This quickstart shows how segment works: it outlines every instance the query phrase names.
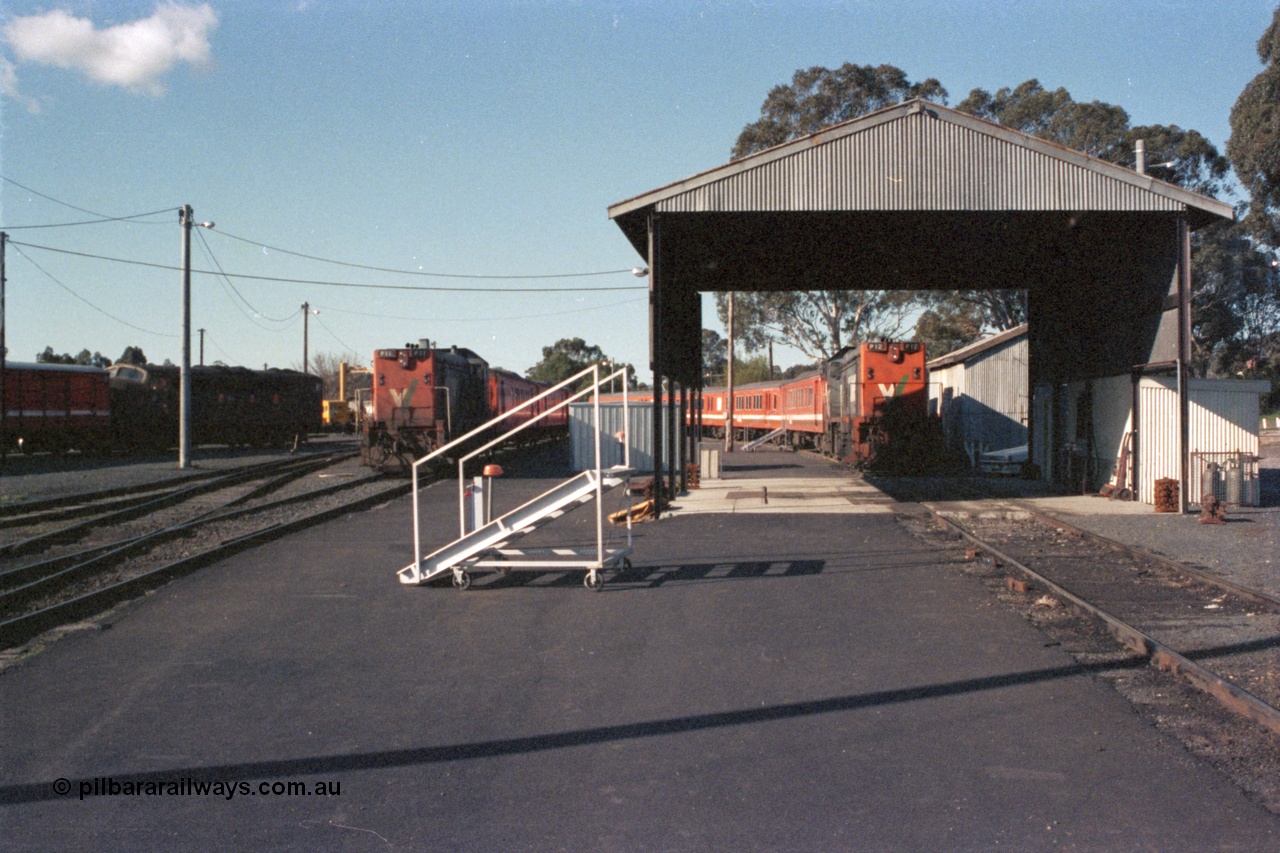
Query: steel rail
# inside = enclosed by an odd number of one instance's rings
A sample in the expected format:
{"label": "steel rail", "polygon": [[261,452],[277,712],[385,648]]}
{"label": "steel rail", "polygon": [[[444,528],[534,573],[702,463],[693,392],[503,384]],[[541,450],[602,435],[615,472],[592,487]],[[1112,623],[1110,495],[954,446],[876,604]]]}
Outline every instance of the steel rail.
{"label": "steel rail", "polygon": [[59,502],[56,507],[34,511],[29,513],[0,515],[0,529],[28,527],[46,523],[98,515],[111,511],[132,507],[172,493],[186,487],[178,484],[166,487],[156,484],[148,484],[147,488],[126,496],[107,495],[103,496],[72,495]]}
{"label": "steel rail", "polygon": [[[7,527],[90,514],[96,511],[92,504],[104,502],[114,498],[126,498],[144,493],[171,491],[192,483],[255,469],[264,463],[258,462],[226,469],[197,471],[149,482],[72,494],[54,498],[0,504],[0,527]],[[358,451],[321,451],[315,456],[297,458],[316,458],[320,455],[329,456],[344,453],[358,453]],[[68,507],[68,504],[86,505]]]}
{"label": "steel rail", "polygon": [[[15,646],[57,626],[101,613],[120,603],[211,563],[228,557],[259,544],[354,511],[365,509],[406,494],[412,488],[410,483],[397,483],[378,493],[297,519],[266,527],[228,540],[208,549],[147,571],[133,577],[82,595],[0,623],[0,648]],[[312,492],[307,495],[287,498],[275,504],[232,511],[236,515],[256,512],[277,505],[318,496],[321,492]],[[329,493],[351,488],[354,484],[343,483],[322,491]],[[209,523],[216,519],[205,519],[201,523]]]}
{"label": "steel rail", "polygon": [[[24,519],[40,515],[46,513],[56,520],[57,516],[72,517],[78,511],[82,515],[94,510],[81,507],[67,507],[67,503],[78,504],[91,504],[116,498],[180,488],[185,485],[219,476],[251,466],[222,471],[206,471],[143,483],[32,501],[22,501],[0,505],[0,526],[15,526],[11,519],[15,518]],[[19,523],[31,523],[24,520]]]}
{"label": "steel rail", "polygon": [[1016,500],[1008,500],[1009,505],[1020,511],[1026,512],[1038,521],[1068,534],[1098,544],[1122,550],[1142,559],[1151,561],[1173,571],[1189,575],[1199,580],[1245,598],[1261,603],[1280,606],[1280,598],[1258,590],[1250,588],[1136,546],[1131,545],[1088,531],[1032,508]]}
{"label": "steel rail", "polygon": [[309,472],[327,466],[319,464],[281,474],[247,494],[239,495],[222,505],[183,521],[140,534],[2,571],[0,571],[0,587],[8,587],[0,593],[0,607],[11,592],[62,574],[86,568],[97,561],[109,557],[123,557],[204,523],[231,519],[243,515],[345,490],[367,484],[374,476],[353,480],[239,511],[228,511],[233,507]]}
{"label": "steel rail", "polygon": [[[279,460],[261,465],[243,468],[115,511],[95,516],[90,519],[0,546],[0,555],[16,555],[44,548],[52,543],[74,538],[86,530],[106,524],[130,520],[154,511],[178,504],[198,495],[204,494],[257,477],[265,476],[275,470],[316,465],[314,457],[302,460],[296,459]],[[354,451],[345,451],[339,454],[330,455],[330,459],[356,455]]]}
{"label": "steel rail", "polygon": [[1020,512],[1024,512],[1043,524],[1056,528],[1063,532],[1097,544],[1125,551],[1144,560],[1148,560],[1173,571],[1183,573],[1237,595],[1254,601],[1280,607],[1280,599],[1265,592],[1250,588],[1150,551],[1091,532],[1040,510],[1017,498],[1005,498],[994,495],[969,482],[961,484],[987,500],[997,501]]}
{"label": "steel rail", "polygon": [[179,537],[207,525],[232,520],[254,513],[271,510],[342,492],[360,486],[367,485],[373,477],[358,481],[338,483],[328,487],[247,508],[231,509],[212,515],[208,514],[107,546],[87,558],[69,566],[38,575],[38,571],[42,564],[34,564],[9,571],[6,576],[20,579],[22,573],[37,574],[35,579],[0,592],[0,609],[18,607],[34,598],[48,594],[91,574],[105,562],[113,558],[124,558]]}
{"label": "steel rail", "polygon": [[1179,676],[1203,692],[1213,697],[1230,710],[1280,734],[1280,710],[1245,690],[1240,688],[1184,655],[1025,565],[989,543],[963,529],[926,502],[921,504],[939,523],[1007,565],[1012,567],[1061,598],[1105,624],[1112,635],[1129,649],[1149,659],[1156,668]]}

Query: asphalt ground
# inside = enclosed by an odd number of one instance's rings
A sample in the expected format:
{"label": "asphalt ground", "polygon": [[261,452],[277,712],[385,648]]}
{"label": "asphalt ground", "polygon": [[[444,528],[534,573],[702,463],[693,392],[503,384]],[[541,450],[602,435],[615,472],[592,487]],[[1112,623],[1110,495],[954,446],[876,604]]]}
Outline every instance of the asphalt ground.
{"label": "asphalt ground", "polygon": [[[405,499],[280,540],[184,579],[56,642],[0,675],[0,845],[9,850],[157,849],[388,850],[1262,850],[1280,847],[1280,821],[1136,715],[1127,702],[896,522],[892,515],[695,515],[635,528],[635,573],[589,593],[579,571],[536,570],[480,575],[467,593],[443,585],[401,586],[394,573],[413,558],[409,500]],[[442,484],[423,491],[424,543],[443,544],[456,527],[456,488]],[[558,542],[591,543],[595,528],[589,509],[562,519]],[[502,502],[528,497],[549,480],[509,478],[498,483]],[[324,787],[325,797],[276,788],[292,782]],[[812,465],[800,455],[753,463]]]}

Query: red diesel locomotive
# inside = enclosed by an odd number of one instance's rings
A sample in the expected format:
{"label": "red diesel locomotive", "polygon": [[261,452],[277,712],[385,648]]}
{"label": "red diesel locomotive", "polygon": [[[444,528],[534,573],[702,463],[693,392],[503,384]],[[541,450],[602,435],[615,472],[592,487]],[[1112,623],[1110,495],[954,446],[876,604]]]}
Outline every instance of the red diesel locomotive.
{"label": "red diesel locomotive", "polygon": [[[756,439],[782,428],[782,443],[816,449],[845,461],[866,462],[888,443],[890,430],[927,430],[927,396],[926,348],[919,342],[874,341],[843,349],[816,370],[791,379],[752,383],[734,388],[733,425],[736,436],[744,440]],[[728,413],[727,388],[711,387],[702,390],[701,429],[709,437],[724,437]],[[653,403],[651,391],[630,395],[632,403]],[[689,412],[689,424],[696,423],[697,412]],[[621,401],[620,394],[606,397],[611,402]]]}
{"label": "red diesel locomotive", "polygon": [[[363,464],[381,468],[407,468],[414,460],[512,410],[548,389],[549,385],[525,379],[509,371],[489,367],[488,363],[473,351],[455,346],[445,350],[424,339],[417,344],[407,343],[403,348],[377,350],[373,355],[371,370],[373,377],[371,404],[361,440]],[[494,429],[495,435],[530,421],[571,395],[563,390],[508,417]],[[523,435],[532,439],[567,429],[568,413],[565,407],[528,427]]]}
{"label": "red diesel locomotive", "polygon": [[895,429],[923,429],[927,415],[928,393],[925,347],[921,343],[876,341],[842,349],[827,364],[827,419],[823,450],[845,461],[866,461],[887,443]]}

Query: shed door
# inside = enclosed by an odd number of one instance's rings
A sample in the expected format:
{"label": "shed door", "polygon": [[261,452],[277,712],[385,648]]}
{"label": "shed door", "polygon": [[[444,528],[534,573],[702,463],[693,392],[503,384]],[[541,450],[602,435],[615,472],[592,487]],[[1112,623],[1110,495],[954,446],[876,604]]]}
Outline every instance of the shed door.
{"label": "shed door", "polygon": [[1175,378],[1144,377],[1139,380],[1138,449],[1136,483],[1139,501],[1149,504],[1154,504],[1154,481],[1163,478],[1179,479],[1180,474],[1178,454],[1179,420],[1178,398]]}

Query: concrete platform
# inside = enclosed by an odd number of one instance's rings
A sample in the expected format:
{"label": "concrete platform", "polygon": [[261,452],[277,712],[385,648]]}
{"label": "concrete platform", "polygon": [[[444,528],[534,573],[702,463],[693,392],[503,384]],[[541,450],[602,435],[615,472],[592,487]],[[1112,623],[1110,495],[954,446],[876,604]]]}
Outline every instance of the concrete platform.
{"label": "concrete platform", "polygon": [[[484,575],[464,594],[445,586],[401,587],[394,572],[412,558],[408,499],[297,534],[176,582],[0,674],[0,826],[5,850],[161,849],[384,850],[1259,850],[1280,848],[1280,821],[1134,714],[1126,702],[1019,617],[992,604],[981,586],[908,534],[887,514],[687,514],[636,528],[636,571],[591,594],[577,572],[537,571]],[[429,547],[456,529],[456,493],[447,484],[423,491]],[[542,490],[544,481],[503,480],[504,500]],[[565,539],[594,537],[590,515],[569,516]]]}
{"label": "concrete platform", "polygon": [[896,502],[868,484],[851,478],[813,477],[775,478],[747,478],[704,481],[699,488],[690,490],[671,503],[670,510],[677,515],[690,515],[712,513],[767,513],[834,514],[893,513]]}

